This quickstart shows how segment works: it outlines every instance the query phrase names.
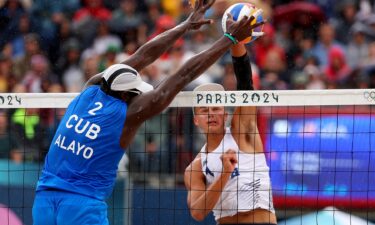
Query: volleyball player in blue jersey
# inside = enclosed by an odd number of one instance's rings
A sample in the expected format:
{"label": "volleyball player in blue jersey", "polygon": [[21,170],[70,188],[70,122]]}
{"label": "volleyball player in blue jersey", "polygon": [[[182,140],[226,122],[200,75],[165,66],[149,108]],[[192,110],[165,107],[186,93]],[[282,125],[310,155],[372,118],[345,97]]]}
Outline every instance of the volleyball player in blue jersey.
{"label": "volleyball player in blue jersey", "polygon": [[[37,186],[33,209],[33,219],[35,225],[46,224],[50,225],[59,224],[108,224],[107,213],[107,206],[104,200],[111,194],[114,185],[118,164],[126,149],[134,138],[137,130],[144,121],[157,114],[167,107],[180,90],[204,71],[229,49],[234,39],[242,40],[251,35],[251,30],[249,26],[251,18],[245,18],[237,22],[229,21],[228,31],[232,34],[231,38],[224,36],[218,40],[207,50],[193,57],[174,74],[168,77],[155,88],[143,81],[137,72],[154,61],[185,32],[192,29],[197,29],[210,21],[203,19],[205,11],[213,4],[215,0],[208,1],[204,5],[203,0],[198,0],[192,13],[185,22],[170,30],[158,36],[144,45],[133,55],[121,64],[116,64],[90,79],[85,90],[70,103],[53,139],[48,153],[45,160],[45,164]],[[260,26],[256,24],[251,27]]]}

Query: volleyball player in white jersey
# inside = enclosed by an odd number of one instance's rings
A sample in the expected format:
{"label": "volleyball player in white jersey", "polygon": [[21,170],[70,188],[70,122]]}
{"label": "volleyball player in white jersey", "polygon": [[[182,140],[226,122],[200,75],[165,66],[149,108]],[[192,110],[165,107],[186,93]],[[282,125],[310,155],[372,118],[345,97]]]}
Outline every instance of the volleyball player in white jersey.
{"label": "volleyball player in white jersey", "polygon": [[[263,150],[263,145],[257,127],[256,106],[236,107],[229,128],[225,125],[228,115],[224,107],[194,107],[194,123],[202,130],[206,137],[206,143],[193,161],[186,169],[184,178],[188,193],[187,201],[192,217],[197,220],[201,221],[212,211],[218,224],[242,224],[273,225],[277,223],[273,203],[269,171]],[[233,64],[237,80],[237,90],[253,90],[250,60],[244,44],[236,44],[231,49]],[[195,91],[224,91],[223,85],[210,83],[196,87]]]}

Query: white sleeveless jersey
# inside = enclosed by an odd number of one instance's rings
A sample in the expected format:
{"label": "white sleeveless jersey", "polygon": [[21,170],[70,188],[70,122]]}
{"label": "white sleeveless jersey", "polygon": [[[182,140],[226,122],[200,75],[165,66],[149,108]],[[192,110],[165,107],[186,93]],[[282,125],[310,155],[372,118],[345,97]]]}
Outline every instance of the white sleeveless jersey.
{"label": "white sleeveless jersey", "polygon": [[206,152],[206,146],[205,144],[201,150],[202,171],[206,178],[207,185],[211,184],[221,175],[222,169],[222,163],[220,156],[226,151],[230,149],[236,151],[238,162],[229,180],[225,186],[219,199],[213,209],[215,220],[225,217],[234,215],[240,212],[247,212],[258,208],[265,209],[273,213],[275,212],[273,206],[271,184],[269,174],[269,168],[266,162],[265,155],[262,153],[251,154],[240,151],[231,133],[230,128],[226,128],[226,134],[218,147],[213,151],[209,153]]}

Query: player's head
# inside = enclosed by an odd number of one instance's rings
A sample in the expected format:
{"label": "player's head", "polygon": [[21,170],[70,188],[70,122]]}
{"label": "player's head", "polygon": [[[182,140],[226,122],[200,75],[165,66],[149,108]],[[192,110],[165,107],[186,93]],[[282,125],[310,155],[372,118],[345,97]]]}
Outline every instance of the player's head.
{"label": "player's head", "polygon": [[121,64],[114,64],[106,69],[103,73],[101,85],[102,90],[106,93],[114,97],[119,98],[129,103],[132,99],[134,97],[140,94],[153,90],[153,86],[143,81],[141,77],[137,71],[133,68],[127,65]]}
{"label": "player's head", "polygon": [[[226,120],[227,120],[228,116],[224,106],[213,106],[209,107],[193,107],[194,120],[194,124],[203,130],[204,133],[222,133],[224,129]],[[208,84],[203,84],[195,88],[193,92],[216,91],[226,91],[222,85],[214,83],[206,83]]]}

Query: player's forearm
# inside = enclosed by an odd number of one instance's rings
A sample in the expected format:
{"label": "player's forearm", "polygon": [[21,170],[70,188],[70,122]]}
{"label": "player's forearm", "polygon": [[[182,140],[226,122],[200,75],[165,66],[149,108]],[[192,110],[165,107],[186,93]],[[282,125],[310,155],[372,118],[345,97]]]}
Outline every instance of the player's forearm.
{"label": "player's forearm", "polygon": [[121,63],[126,64],[134,68],[139,71],[141,70],[153,62],[163,54],[166,50],[172,46],[175,41],[188,31],[190,25],[186,22],[184,22],[179,25],[167,31],[160,34],[149,41],[141,47],[128,59]]}
{"label": "player's forearm", "polygon": [[244,56],[247,52],[247,50],[244,44],[238,43],[240,44],[233,45],[231,48],[231,53],[232,57],[239,57]]}
{"label": "player's forearm", "polygon": [[153,111],[155,114],[161,112],[164,108],[168,106],[176,95],[188,84],[199,76],[215,62],[229,49],[232,43],[228,38],[222,37],[212,45],[209,49],[202,52],[198,54],[190,59],[173,75],[169,77],[157,87],[156,87],[155,91],[156,93],[152,101],[154,103],[158,103],[153,105]]}
{"label": "player's forearm", "polygon": [[232,55],[232,61],[236,78],[237,80],[237,90],[254,90],[252,76],[252,72],[251,67],[250,58],[247,53],[248,52],[244,52],[246,53],[240,56],[236,56]]}
{"label": "player's forearm", "polygon": [[[237,45],[232,47],[231,51],[232,57],[232,61],[237,82],[237,90],[254,90],[252,76],[252,72],[251,67],[250,58],[247,52],[245,45]],[[235,114],[239,114],[239,122],[242,127],[241,132],[244,132],[252,134],[256,133],[257,119],[256,115],[257,111],[255,106],[243,106],[236,109]]]}
{"label": "player's forearm", "polygon": [[228,38],[222,37],[211,46],[208,50],[204,51],[193,57],[185,63],[185,65],[178,70],[171,80],[176,85],[176,89],[181,89],[193,80],[199,76],[205,71],[213,64],[231,47],[232,43]]}
{"label": "player's forearm", "polygon": [[217,179],[208,187],[206,191],[201,194],[196,200],[191,202],[191,206],[190,210],[194,218],[198,219],[199,220],[203,220],[213,209],[217,203],[219,199],[226,184],[230,178],[231,173],[222,173],[222,175]]}

